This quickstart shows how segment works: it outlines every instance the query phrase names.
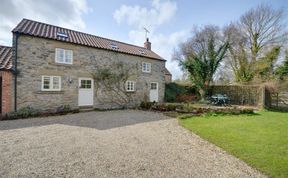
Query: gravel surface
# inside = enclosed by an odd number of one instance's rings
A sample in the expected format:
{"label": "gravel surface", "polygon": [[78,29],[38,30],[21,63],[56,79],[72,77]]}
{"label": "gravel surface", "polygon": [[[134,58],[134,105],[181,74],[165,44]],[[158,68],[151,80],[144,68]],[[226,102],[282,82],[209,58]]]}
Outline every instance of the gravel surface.
{"label": "gravel surface", "polygon": [[0,177],[242,177],[266,177],[254,169],[253,169],[243,162],[228,154],[219,148],[184,129],[178,123],[176,119],[170,118],[158,113],[128,110],[123,111],[91,112],[62,116],[0,122]]}

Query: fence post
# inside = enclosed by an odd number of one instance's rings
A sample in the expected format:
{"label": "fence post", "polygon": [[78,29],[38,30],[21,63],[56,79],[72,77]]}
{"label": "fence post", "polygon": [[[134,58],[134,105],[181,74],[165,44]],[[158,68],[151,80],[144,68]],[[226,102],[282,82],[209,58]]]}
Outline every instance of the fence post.
{"label": "fence post", "polygon": [[276,105],[278,109],[279,96],[279,93],[277,93],[276,96]]}
{"label": "fence post", "polygon": [[261,93],[260,98],[261,96],[260,103],[259,104],[261,109],[264,109],[266,106],[266,98],[267,100],[266,95],[266,89],[265,85],[261,87]]}

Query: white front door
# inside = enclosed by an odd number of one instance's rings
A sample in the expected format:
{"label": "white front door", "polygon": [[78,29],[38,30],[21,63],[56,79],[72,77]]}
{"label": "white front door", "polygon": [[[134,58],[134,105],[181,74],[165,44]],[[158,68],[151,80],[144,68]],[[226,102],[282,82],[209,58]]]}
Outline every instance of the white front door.
{"label": "white front door", "polygon": [[93,91],[94,85],[93,79],[89,78],[79,78],[79,86],[78,101],[78,105],[81,106],[93,106],[94,90]]}
{"label": "white front door", "polygon": [[150,85],[150,102],[158,102],[158,83],[156,82],[151,82]]}

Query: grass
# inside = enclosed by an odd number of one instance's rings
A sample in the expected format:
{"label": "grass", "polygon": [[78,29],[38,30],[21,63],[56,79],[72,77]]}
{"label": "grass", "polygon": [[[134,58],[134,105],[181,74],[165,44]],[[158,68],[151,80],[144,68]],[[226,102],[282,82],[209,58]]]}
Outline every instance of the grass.
{"label": "grass", "polygon": [[288,177],[288,113],[267,111],[262,111],[254,115],[236,115],[216,116],[210,115],[188,118],[190,119],[179,119],[180,124],[203,138],[220,147],[235,156],[241,159],[253,167],[259,170],[265,174],[272,177]]}

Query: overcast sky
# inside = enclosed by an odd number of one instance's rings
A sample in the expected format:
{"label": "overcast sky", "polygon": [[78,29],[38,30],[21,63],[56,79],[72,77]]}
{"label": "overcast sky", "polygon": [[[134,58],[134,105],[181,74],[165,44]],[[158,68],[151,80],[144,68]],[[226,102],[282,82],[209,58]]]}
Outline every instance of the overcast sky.
{"label": "overcast sky", "polygon": [[11,46],[11,42],[12,36],[11,31],[22,18],[26,18],[85,32],[100,36],[117,40],[142,46],[145,40],[145,35],[143,26],[150,30],[149,38],[152,43],[152,50],[160,55],[167,60],[166,66],[172,72],[174,80],[182,74],[176,62],[171,60],[171,55],[178,44],[191,36],[191,29],[195,26],[199,26],[209,24],[219,25],[220,27],[238,19],[241,15],[249,9],[256,6],[261,3],[265,3],[277,8],[284,8],[288,10],[288,0],[205,0],[147,0],[143,1],[135,0],[108,0],[104,1],[84,0],[0,0],[0,44]]}

